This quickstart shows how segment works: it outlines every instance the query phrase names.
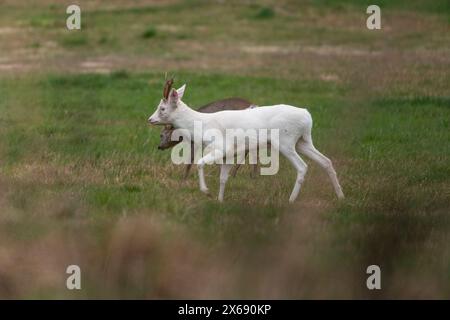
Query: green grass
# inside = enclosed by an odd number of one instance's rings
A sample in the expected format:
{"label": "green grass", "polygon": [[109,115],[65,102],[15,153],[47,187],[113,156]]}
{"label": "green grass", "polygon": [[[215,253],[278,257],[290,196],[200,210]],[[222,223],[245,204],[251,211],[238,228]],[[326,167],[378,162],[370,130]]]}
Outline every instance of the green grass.
{"label": "green grass", "polygon": [[269,19],[274,17],[275,15],[275,13],[273,9],[268,7],[261,7],[254,16],[255,19]]}
{"label": "green grass", "polygon": [[81,33],[81,32],[74,31],[66,35],[60,40],[60,44],[64,47],[69,48],[79,47],[86,46],[89,42],[87,37],[86,35]]}
{"label": "green grass", "polygon": [[[423,249],[424,244],[432,234],[444,237],[450,227],[450,219],[447,208],[450,200],[450,194],[445,191],[450,167],[448,161],[450,146],[447,142],[450,138],[447,120],[450,111],[448,97],[431,97],[426,96],[410,98],[396,97],[376,99],[370,108],[370,118],[362,135],[354,140],[356,165],[352,168],[359,173],[354,176],[354,184],[350,184],[348,192],[353,193],[355,201],[348,202],[339,209],[337,226],[343,242],[351,241],[359,244],[351,255],[366,262],[375,261],[383,261],[382,265],[390,276],[400,265],[406,269],[424,270],[424,265],[442,263],[439,257],[430,257],[431,261],[424,262],[412,259]],[[445,273],[437,275],[445,280]],[[358,232],[349,233],[349,227]],[[402,261],[409,261],[405,266]]]}
{"label": "green grass", "polygon": [[142,38],[147,39],[155,37],[157,34],[156,28],[152,26],[150,27],[148,27],[141,35]]}
{"label": "green grass", "polygon": [[[402,0],[381,0],[376,3],[383,11],[385,9],[389,10],[393,9],[395,10],[410,11],[427,12],[435,14],[448,14],[450,11],[450,4],[446,0],[427,1],[415,0],[406,2]],[[340,1],[324,0],[313,0],[310,2],[318,6],[337,7],[350,7],[367,8],[369,5],[376,4],[368,0],[344,0]]]}

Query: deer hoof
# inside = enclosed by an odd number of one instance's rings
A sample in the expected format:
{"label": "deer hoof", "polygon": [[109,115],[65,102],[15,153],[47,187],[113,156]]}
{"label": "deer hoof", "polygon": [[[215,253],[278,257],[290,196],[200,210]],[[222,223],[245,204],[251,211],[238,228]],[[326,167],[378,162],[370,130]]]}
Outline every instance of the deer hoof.
{"label": "deer hoof", "polygon": [[209,191],[209,189],[205,187],[206,188],[202,188],[200,189],[201,191],[202,192],[208,195],[210,194]]}

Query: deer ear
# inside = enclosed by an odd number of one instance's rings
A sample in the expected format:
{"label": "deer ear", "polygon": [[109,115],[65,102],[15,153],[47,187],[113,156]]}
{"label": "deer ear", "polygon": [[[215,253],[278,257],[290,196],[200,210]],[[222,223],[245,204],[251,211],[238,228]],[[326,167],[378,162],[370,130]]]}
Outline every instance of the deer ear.
{"label": "deer ear", "polygon": [[171,89],[169,96],[169,100],[168,98],[169,103],[175,106],[176,106],[177,103],[179,99],[179,95],[176,89]]}
{"label": "deer ear", "polygon": [[183,96],[185,91],[186,85],[185,83],[184,85],[177,90],[177,92],[180,100],[181,99],[182,99]]}

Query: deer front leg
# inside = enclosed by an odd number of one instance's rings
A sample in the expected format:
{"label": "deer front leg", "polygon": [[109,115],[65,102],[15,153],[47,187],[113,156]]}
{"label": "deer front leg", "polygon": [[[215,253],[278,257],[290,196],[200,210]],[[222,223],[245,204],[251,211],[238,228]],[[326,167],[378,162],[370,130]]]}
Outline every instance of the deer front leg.
{"label": "deer front leg", "polygon": [[199,160],[197,166],[199,178],[199,186],[201,191],[206,194],[209,194],[209,191],[206,184],[204,174],[204,167],[207,162],[212,156],[211,154],[207,154],[207,155]]}
{"label": "deer front leg", "polygon": [[211,152],[207,153],[204,157],[200,158],[197,164],[199,179],[200,190],[205,194],[209,194],[209,191],[206,185],[205,179],[204,176],[204,166],[207,164],[213,164],[216,160],[224,158],[223,157],[223,153],[219,150],[212,150]]}
{"label": "deer front leg", "polygon": [[[205,164],[221,163],[223,163],[218,161],[223,161],[224,155],[227,151],[225,153],[221,150],[217,149],[214,149],[199,160],[197,165],[198,169],[199,176],[200,190],[208,195],[209,191],[204,178],[204,168]],[[228,166],[230,167],[227,166],[224,172],[224,177],[226,171],[226,176],[228,179],[229,170],[231,169],[232,165]]]}

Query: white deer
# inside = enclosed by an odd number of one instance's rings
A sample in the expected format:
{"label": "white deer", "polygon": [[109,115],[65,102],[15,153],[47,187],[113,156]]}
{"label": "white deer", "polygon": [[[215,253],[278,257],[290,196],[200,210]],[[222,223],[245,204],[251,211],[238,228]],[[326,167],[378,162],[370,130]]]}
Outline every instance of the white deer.
{"label": "white deer", "polygon": [[[307,165],[300,157],[297,151],[319,164],[327,173],[332,183],[338,199],[345,198],[331,161],[314,147],[311,136],[312,120],[310,113],[305,109],[282,104],[236,111],[223,111],[209,114],[197,112],[181,101],[185,91],[186,84],[177,90],[171,89],[160,102],[156,110],[148,120],[150,124],[159,125],[171,124],[176,128],[188,130],[195,143],[194,130],[194,122],[201,122],[205,128],[211,128],[219,130],[224,133],[228,129],[279,129],[279,141],[269,140],[270,144],[280,151],[292,164],[298,173],[295,184],[289,199],[291,203],[295,201],[298,195],[307,170]],[[233,150],[212,150],[199,159],[197,163],[199,177],[200,191],[208,193],[204,175],[204,164],[216,163],[222,159],[227,152],[235,152],[233,144]],[[220,186],[218,200],[223,201],[225,187],[232,164],[221,164],[220,177]]]}

